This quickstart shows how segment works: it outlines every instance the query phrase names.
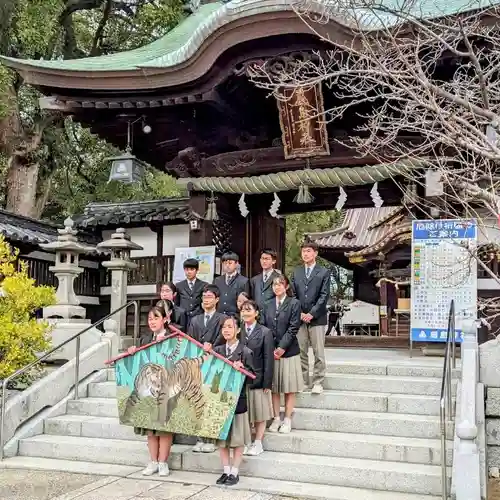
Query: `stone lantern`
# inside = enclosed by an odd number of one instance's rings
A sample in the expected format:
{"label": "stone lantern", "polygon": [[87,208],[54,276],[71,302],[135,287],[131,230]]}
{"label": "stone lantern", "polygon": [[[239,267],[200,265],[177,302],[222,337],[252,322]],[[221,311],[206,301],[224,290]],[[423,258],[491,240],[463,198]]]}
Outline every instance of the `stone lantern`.
{"label": "stone lantern", "polygon": [[[58,230],[59,235],[56,241],[40,245],[43,249],[55,252],[55,264],[48,269],[55,274],[58,281],[56,294],[57,304],[43,308],[43,318],[52,325],[51,335],[53,347],[58,345],[91,325],[90,320],[86,319],[86,309],[80,305],[74,290],[74,280],[84,271],[79,265],[79,256],[84,253],[90,253],[95,251],[95,247],[82,244],[78,240],[76,231],[72,218],[67,218],[64,222],[64,228]],[[49,360],[69,360],[74,358],[76,354],[76,341],[72,341],[50,356]],[[80,353],[100,340],[100,331],[94,328],[82,335],[80,343]]]}
{"label": "stone lantern", "polygon": [[[98,244],[97,248],[104,251],[108,251],[112,254],[110,260],[103,262],[103,266],[107,269],[111,271],[111,312],[127,303],[127,295],[128,273],[129,271],[137,268],[137,264],[131,261],[130,255],[132,250],[142,250],[143,247],[131,241],[130,237],[124,228],[119,228],[111,236],[111,238]],[[117,322],[117,330],[120,335],[125,335],[126,329],[126,321],[127,311],[124,309],[113,317]]]}
{"label": "stone lantern", "polygon": [[77,230],[74,229],[74,223],[71,218],[67,218],[64,222],[64,228],[58,230],[59,236],[55,242],[40,245],[43,249],[55,252],[55,264],[48,269],[54,274],[58,280],[58,287],[56,293],[57,304],[44,308],[44,318],[49,318],[53,317],[69,319],[78,318],[83,319],[86,315],[85,308],[80,306],[74,291],[74,282],[77,276],[81,274],[83,270],[79,265],[79,258],[80,254],[93,252],[96,248],[78,242],[77,236]]}

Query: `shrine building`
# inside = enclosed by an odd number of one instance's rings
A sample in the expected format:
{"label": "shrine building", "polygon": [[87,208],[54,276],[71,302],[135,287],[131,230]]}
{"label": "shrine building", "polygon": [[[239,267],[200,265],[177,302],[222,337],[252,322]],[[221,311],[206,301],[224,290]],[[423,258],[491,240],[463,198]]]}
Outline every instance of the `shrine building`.
{"label": "shrine building", "polygon": [[[250,80],[249,70],[253,65],[265,63],[269,69],[292,70],[297,61],[311,60],[328,47],[295,13],[290,3],[274,0],[232,1],[227,3],[213,2],[201,4],[175,28],[149,45],[123,53],[72,60],[21,60],[2,57],[1,61],[42,92],[41,105],[45,110],[67,114],[99,136],[127,153],[116,163],[102,166],[115,169],[117,174],[132,177],[139,174],[142,161],[174,176],[189,192],[187,212],[190,223],[188,242],[190,246],[216,245],[219,255],[229,248],[240,254],[243,274],[253,275],[260,271],[259,250],[265,247],[278,249],[278,266],[283,266],[285,251],[285,215],[307,211],[341,209],[348,215],[342,226],[329,234],[310,236],[320,244],[322,254],[332,261],[355,269],[358,298],[383,304],[387,280],[404,278],[408,271],[408,230],[410,217],[420,215],[401,212],[402,188],[410,188],[406,174],[416,166],[405,163],[377,163],[373,158],[361,156],[350,139],[361,120],[361,108],[327,124],[317,117],[334,105],[334,92],[321,85],[294,93],[288,101],[278,101]],[[348,43],[356,34],[340,16],[336,21],[311,25],[323,37]],[[435,15],[453,14],[461,6],[444,1]],[[377,256],[381,253],[388,256],[381,265]],[[362,222],[362,213],[373,214]],[[362,261],[372,262],[369,266],[358,266]],[[299,123],[308,123],[309,127],[295,126]]]}

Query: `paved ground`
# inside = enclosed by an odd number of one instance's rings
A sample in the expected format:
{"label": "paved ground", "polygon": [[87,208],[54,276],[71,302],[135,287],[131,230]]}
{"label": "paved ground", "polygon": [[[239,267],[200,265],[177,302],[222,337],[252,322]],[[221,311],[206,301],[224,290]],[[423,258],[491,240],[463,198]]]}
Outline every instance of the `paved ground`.
{"label": "paved ground", "polygon": [[122,478],[110,476],[96,476],[63,472],[43,471],[34,471],[10,469],[0,471],[0,499],[5,500],[189,500],[301,500],[296,498],[269,495],[241,490],[231,490],[214,487],[184,483],[173,483],[166,480],[134,478]]}
{"label": "paved ground", "polygon": [[500,479],[494,479],[490,478],[489,480],[488,489],[488,500],[500,500]]}

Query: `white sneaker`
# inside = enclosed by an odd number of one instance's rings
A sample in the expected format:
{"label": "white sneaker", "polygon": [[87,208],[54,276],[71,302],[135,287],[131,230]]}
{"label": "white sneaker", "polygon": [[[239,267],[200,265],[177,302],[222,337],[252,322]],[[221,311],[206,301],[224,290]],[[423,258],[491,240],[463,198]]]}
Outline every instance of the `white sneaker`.
{"label": "white sneaker", "polygon": [[251,446],[246,445],[244,446],[243,455],[248,455],[249,450]]}
{"label": "white sneaker", "polygon": [[201,453],[203,450],[204,443],[202,441],[198,441],[193,448],[192,451],[196,453]]}
{"label": "white sneaker", "polygon": [[158,475],[164,477],[169,476],[170,473],[168,464],[165,462],[160,462],[158,465]]}
{"label": "white sneaker", "polygon": [[282,424],[281,420],[279,419],[274,419],[269,428],[268,429],[269,432],[278,432]]}
{"label": "white sneaker", "polygon": [[323,387],[319,384],[315,384],[312,389],[311,392],[312,394],[316,394],[318,395],[323,393]]}
{"label": "white sneaker", "polygon": [[253,443],[249,449],[248,451],[248,455],[251,456],[257,456],[264,452],[263,448],[262,443],[258,444],[257,443]]}
{"label": "white sneaker", "polygon": [[150,462],[147,466],[142,472],[142,475],[146,476],[150,476],[154,474],[159,471],[159,466],[158,462]]}
{"label": "white sneaker", "polygon": [[279,433],[287,434],[291,432],[291,425],[290,423],[286,423],[284,422],[279,429]]}
{"label": "white sneaker", "polygon": [[201,451],[204,453],[212,453],[216,451],[216,448],[214,444],[212,443],[203,443]]}

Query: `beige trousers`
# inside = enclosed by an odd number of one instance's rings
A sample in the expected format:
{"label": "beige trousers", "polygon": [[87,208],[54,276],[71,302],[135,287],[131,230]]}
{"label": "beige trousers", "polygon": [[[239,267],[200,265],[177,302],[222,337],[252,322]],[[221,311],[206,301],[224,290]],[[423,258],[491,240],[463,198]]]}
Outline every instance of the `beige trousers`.
{"label": "beige trousers", "polygon": [[297,336],[299,344],[300,350],[301,367],[305,385],[310,387],[309,364],[308,352],[311,345],[314,355],[314,367],[313,372],[312,385],[318,384],[323,385],[326,370],[325,353],[325,341],[326,325],[312,326],[302,323]]}

